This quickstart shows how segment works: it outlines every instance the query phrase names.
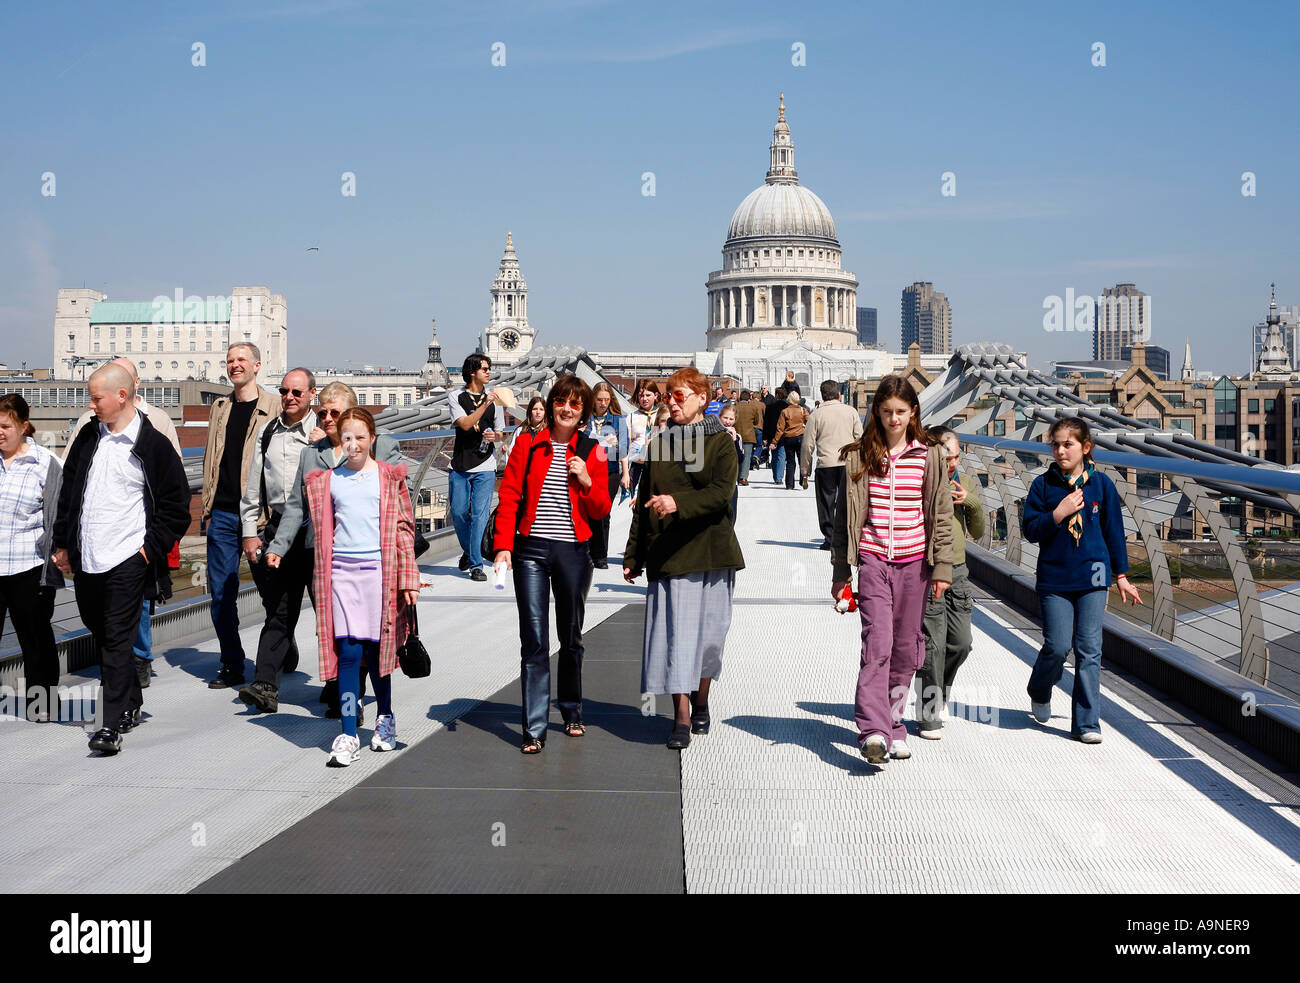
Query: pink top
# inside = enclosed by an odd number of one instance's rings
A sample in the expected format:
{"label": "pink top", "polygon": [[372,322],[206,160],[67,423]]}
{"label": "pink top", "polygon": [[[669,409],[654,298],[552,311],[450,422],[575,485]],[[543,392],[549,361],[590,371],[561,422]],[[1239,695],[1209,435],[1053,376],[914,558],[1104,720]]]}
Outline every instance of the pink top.
{"label": "pink top", "polygon": [[913,440],[897,454],[889,456],[889,466],[885,477],[869,476],[869,508],[860,537],[858,553],[869,552],[891,562],[909,562],[924,556],[926,546],[922,497],[927,455],[926,445],[917,440]]}

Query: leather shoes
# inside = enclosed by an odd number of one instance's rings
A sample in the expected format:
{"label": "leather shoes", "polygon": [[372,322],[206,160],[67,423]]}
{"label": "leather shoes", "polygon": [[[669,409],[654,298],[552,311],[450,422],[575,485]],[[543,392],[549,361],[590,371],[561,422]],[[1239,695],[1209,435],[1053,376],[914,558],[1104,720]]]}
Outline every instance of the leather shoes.
{"label": "leather shoes", "polygon": [[465,553],[462,554],[458,562],[458,569],[462,572],[469,570],[470,566],[470,557]]}
{"label": "leather shoes", "polygon": [[593,561],[593,566],[595,569],[599,569],[603,570],[608,569],[608,561],[606,560]]}
{"label": "leather shoes", "polygon": [[136,709],[123,711],[119,719],[116,730],[121,733],[125,733],[129,732],[141,723],[141,710],[137,707]]}
{"label": "leather shoes", "polygon": [[99,751],[108,757],[120,752],[122,743],[119,731],[107,727],[99,730],[91,738],[88,745],[90,750]]}
{"label": "leather shoes", "polygon": [[238,695],[243,702],[263,712],[274,713],[278,711],[278,692],[277,688],[265,682],[257,681],[241,688]]}
{"label": "leather shoes", "polygon": [[689,724],[675,725],[666,746],[670,749],[683,749],[690,745],[691,737],[691,728]]}
{"label": "leather shoes", "polygon": [[221,689],[241,686],[245,683],[245,679],[242,673],[237,674],[224,667],[218,673],[217,677],[208,683],[208,688],[213,689]]}

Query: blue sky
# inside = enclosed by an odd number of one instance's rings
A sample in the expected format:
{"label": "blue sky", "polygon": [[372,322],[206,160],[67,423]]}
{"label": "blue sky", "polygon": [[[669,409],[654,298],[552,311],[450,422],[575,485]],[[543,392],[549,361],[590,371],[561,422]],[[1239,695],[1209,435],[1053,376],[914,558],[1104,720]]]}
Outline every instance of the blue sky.
{"label": "blue sky", "polygon": [[[507,228],[513,232],[540,341],[607,349],[693,350],[704,346],[705,278],[716,267],[732,210],[764,177],[778,92],[784,91],[801,181],[829,204],[862,305],[879,307],[881,340],[898,350],[900,290],[916,279],[932,280],[951,300],[955,342],[1002,341],[1028,352],[1032,363],[1090,355],[1090,336],[1043,330],[1043,298],[1131,281],[1152,295],[1153,339],[1180,357],[1188,336],[1198,370],[1246,371],[1252,323],[1264,316],[1273,279],[1280,303],[1300,303],[1296,110],[1300,59],[1300,14],[1288,3],[1188,4],[1162,3],[628,3],[551,0],[426,4],[354,0],[242,0],[236,3],[3,5],[0,175],[0,362],[49,365],[56,288],[87,284],[125,301],[165,294],[227,294],[234,285],[263,284],[287,297],[291,362],[420,365],[434,315],[448,362],[459,362],[482,330]],[[940,196],[942,172],[956,173],[957,196]],[[356,173],[356,197],[340,194],[342,172]],[[656,196],[641,195],[643,171],[655,172]],[[1106,44],[1106,67],[1091,65],[1093,42]],[[1256,196],[1242,196],[1242,172],[1256,174]],[[45,171],[56,174],[56,196],[40,195]],[[206,45],[206,66],[191,65],[193,43]],[[490,64],[496,41],[505,43],[506,65]],[[794,43],[806,45],[806,65],[792,65]]]}

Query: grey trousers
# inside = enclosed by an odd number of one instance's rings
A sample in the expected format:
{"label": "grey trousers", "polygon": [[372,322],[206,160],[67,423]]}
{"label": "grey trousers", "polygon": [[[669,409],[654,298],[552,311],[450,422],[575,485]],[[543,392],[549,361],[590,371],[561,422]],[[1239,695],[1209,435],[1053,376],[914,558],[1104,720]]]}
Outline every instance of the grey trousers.
{"label": "grey trousers", "polygon": [[952,584],[940,600],[926,602],[923,624],[926,641],[926,658],[917,677],[920,688],[917,715],[919,730],[931,730],[941,727],[940,710],[947,702],[955,675],[968,656],[972,645],[971,620],[973,598],[966,563],[954,564]]}

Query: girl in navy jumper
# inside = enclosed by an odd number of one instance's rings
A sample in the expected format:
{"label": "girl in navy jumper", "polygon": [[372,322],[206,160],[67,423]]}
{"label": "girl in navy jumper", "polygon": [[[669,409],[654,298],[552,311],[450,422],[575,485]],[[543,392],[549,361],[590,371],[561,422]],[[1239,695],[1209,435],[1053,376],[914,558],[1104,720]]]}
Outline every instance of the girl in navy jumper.
{"label": "girl in navy jumper", "polygon": [[1119,495],[1110,479],[1094,469],[1089,425],[1080,418],[1071,417],[1057,421],[1049,434],[1056,462],[1034,481],[1025,503],[1022,528],[1026,540],[1039,544],[1037,588],[1042,616],[1044,641],[1027,686],[1033,717],[1042,724],[1051,720],[1051,692],[1061,677],[1067,652],[1072,646],[1077,660],[1072,695],[1072,734],[1086,744],[1100,743],[1100,669],[1103,613],[1113,573],[1121,598],[1139,604],[1140,594],[1127,580],[1128,559]]}

